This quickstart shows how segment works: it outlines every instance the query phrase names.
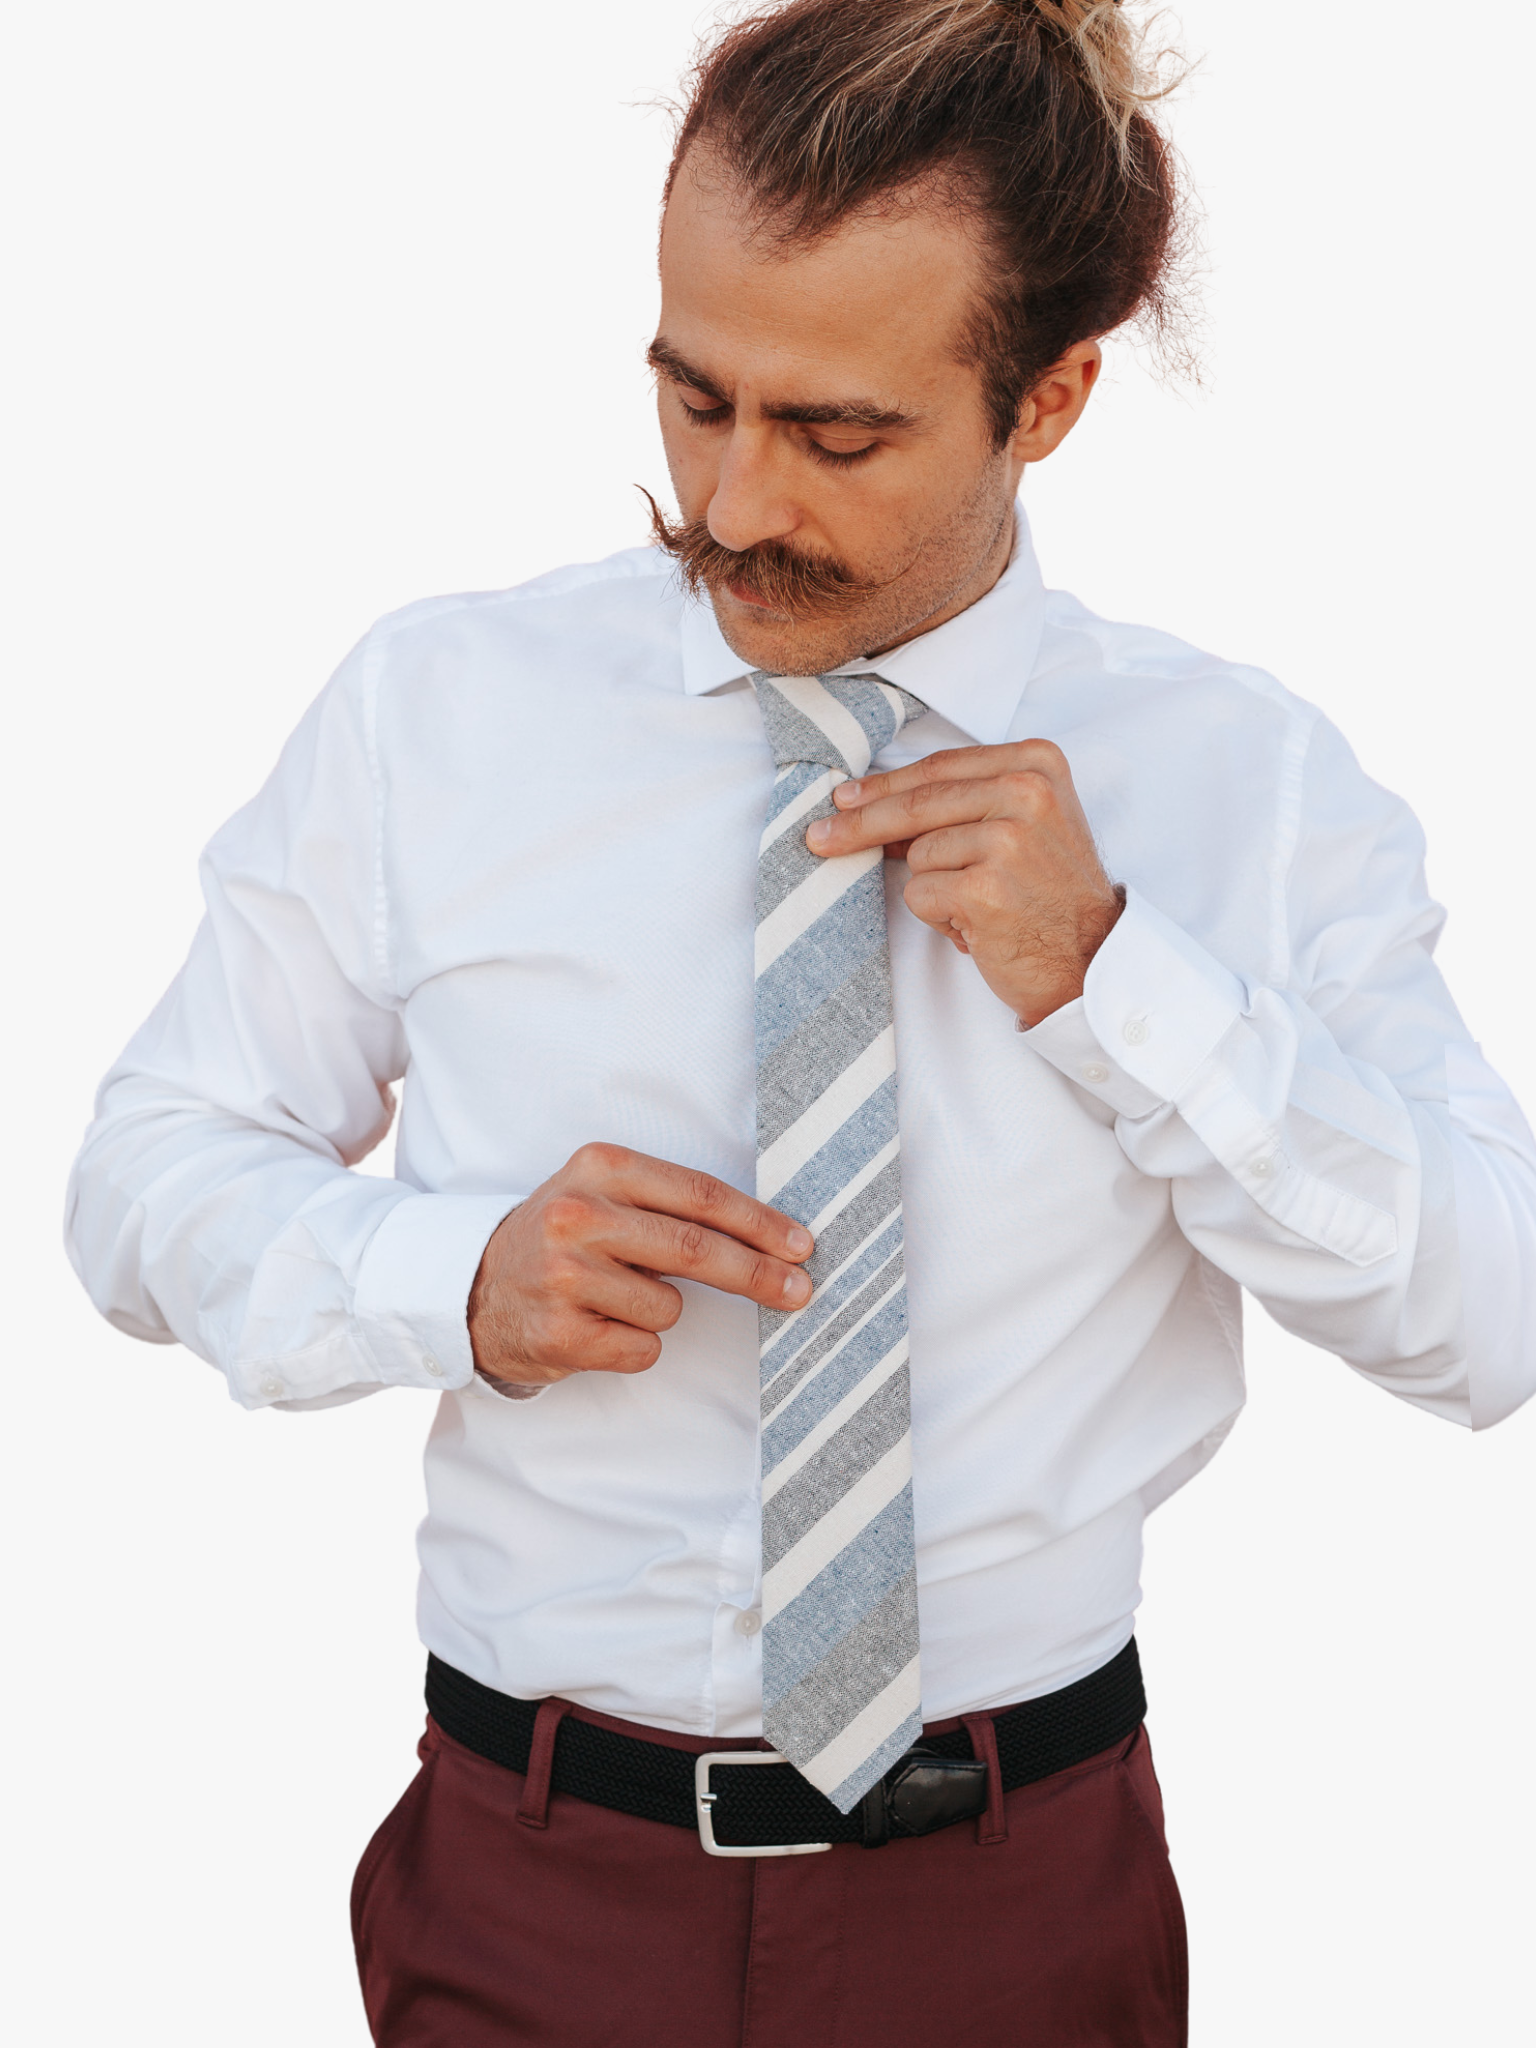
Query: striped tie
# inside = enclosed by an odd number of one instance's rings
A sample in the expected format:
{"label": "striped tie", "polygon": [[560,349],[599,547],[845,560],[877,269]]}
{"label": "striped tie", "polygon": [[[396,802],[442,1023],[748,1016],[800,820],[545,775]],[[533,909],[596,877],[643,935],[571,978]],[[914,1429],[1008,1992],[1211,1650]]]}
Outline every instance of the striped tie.
{"label": "striped tie", "polygon": [[824,860],[807,851],[805,827],[834,812],[833,787],[866,772],[873,756],[927,706],[875,676],[787,677],[758,673],[752,678],[779,770],[760,847],[756,908],[757,1194],[814,1234],[812,1301],[794,1313],[759,1310],[761,1359],[764,1731],[770,1742],[846,1813],[914,1740],[921,1728],[906,1308],[891,983],[881,850]]}

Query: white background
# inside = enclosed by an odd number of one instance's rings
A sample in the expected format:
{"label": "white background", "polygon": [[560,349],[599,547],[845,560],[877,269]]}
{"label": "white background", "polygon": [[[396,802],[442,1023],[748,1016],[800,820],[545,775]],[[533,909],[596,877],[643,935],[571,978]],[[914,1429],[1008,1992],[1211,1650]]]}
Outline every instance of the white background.
{"label": "white background", "polygon": [[[5,211],[7,948],[5,1653],[6,2032],[29,2046],[147,2042],[159,2048],[362,2048],[345,1913],[352,1863],[409,1774],[420,1714],[411,1542],[428,1397],[403,1391],[318,1416],[243,1415],[187,1353],[136,1346],[95,1321],[57,1249],[61,1188],[95,1080],[178,964],[196,917],[196,850],[258,782],[308,698],[375,615],[428,591],[499,585],[642,538],[637,482],[665,481],[640,358],[653,315],[652,245],[667,122],[645,103],[670,90],[703,17],[688,0],[441,0],[53,1],[12,14],[0,121]],[[1417,805],[1452,921],[1442,956],[1474,1029],[1527,1102],[1536,1102],[1529,912],[1530,465],[1527,89],[1536,43],[1528,6],[1273,9],[1243,0],[1185,0],[1183,39],[1204,60],[1177,120],[1207,207],[1205,391],[1161,389],[1125,350],[1073,442],[1026,485],[1046,574],[1107,614],[1144,618],[1276,672],[1339,719],[1371,771]],[[1534,2027],[1528,1985],[1536,1783],[1530,1722],[1535,1414],[1478,1440],[1393,1403],[1252,1315],[1252,1411],[1213,1470],[1153,1520],[1141,1634],[1175,1854],[1192,1920],[1195,2048],[1525,2048]]]}

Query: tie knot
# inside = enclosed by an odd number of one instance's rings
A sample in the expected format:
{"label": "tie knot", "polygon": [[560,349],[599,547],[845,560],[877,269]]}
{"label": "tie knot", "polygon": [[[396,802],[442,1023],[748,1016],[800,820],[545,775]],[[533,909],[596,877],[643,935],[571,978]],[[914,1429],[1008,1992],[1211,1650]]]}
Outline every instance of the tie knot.
{"label": "tie knot", "polygon": [[874,756],[897,735],[907,722],[924,715],[928,706],[875,674],[816,676],[782,676],[759,671],[751,676],[777,767],[811,761],[842,772],[853,779],[865,775]]}

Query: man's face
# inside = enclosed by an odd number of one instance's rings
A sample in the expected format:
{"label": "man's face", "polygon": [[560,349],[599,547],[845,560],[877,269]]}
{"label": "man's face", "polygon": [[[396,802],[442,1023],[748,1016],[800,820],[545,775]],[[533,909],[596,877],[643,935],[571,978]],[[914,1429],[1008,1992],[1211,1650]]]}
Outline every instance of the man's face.
{"label": "man's face", "polygon": [[781,673],[816,673],[885,649],[975,601],[1005,567],[1012,539],[1012,504],[1023,462],[1016,445],[998,451],[990,437],[978,372],[958,360],[958,342],[979,281],[979,245],[951,210],[915,205],[848,225],[811,246],[780,252],[753,234],[727,183],[691,155],[673,187],[661,244],[662,311],[652,359],[658,373],[659,416],[671,477],[684,522],[704,520],[715,543],[738,553],[776,541],[796,556],[837,563],[854,583],[831,601],[777,609],[751,586],[752,558],[708,572],[710,591],[723,636],[744,662]]}

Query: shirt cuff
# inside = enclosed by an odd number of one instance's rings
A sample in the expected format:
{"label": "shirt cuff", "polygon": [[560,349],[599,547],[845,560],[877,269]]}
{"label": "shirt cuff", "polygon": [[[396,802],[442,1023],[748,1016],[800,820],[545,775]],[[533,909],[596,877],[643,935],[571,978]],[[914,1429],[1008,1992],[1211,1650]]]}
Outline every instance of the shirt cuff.
{"label": "shirt cuff", "polygon": [[1135,891],[1128,890],[1125,908],[1090,965],[1082,996],[1023,1034],[1026,1042],[1069,1078],[1120,1115],[1136,1118],[1176,1099],[1246,1009],[1246,991],[1241,981]]}
{"label": "shirt cuff", "polygon": [[547,1391],[547,1384],[520,1384],[497,1380],[477,1370],[474,1374],[475,1381],[488,1391],[505,1400],[524,1401],[535,1399]]}
{"label": "shirt cuff", "polygon": [[505,1196],[463,1196],[432,1193],[413,1195],[394,1205],[370,1240],[358,1269],[353,1308],[355,1323],[383,1383],[437,1390],[464,1388],[475,1375],[467,1321],[468,1298],[485,1246],[515,1204]]}

